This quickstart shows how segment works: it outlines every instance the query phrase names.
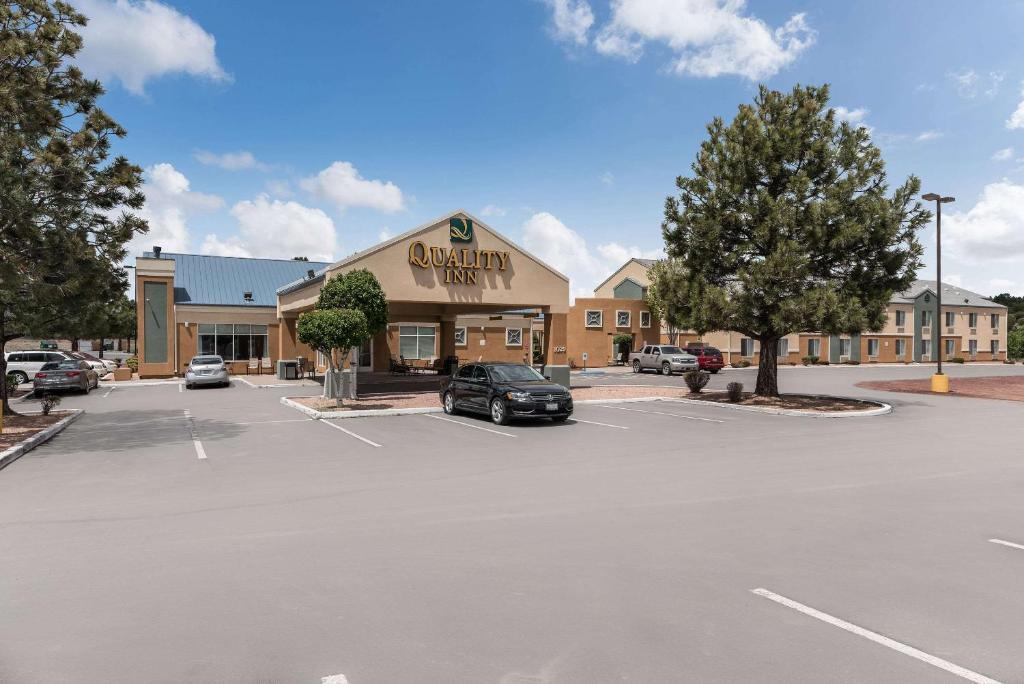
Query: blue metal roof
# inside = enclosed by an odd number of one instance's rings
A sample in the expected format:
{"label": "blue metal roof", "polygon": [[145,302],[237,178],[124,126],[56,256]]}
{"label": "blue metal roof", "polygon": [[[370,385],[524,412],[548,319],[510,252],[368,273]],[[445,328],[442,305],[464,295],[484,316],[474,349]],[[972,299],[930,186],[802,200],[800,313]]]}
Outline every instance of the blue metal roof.
{"label": "blue metal roof", "polygon": [[[274,307],[277,303],[276,289],[282,286],[305,277],[309,270],[319,271],[329,264],[319,262],[182,254],[162,252],[161,258],[173,259],[175,263],[174,304],[254,306]],[[252,292],[252,301],[245,301],[244,292]],[[145,257],[153,257],[153,253],[145,253]]]}

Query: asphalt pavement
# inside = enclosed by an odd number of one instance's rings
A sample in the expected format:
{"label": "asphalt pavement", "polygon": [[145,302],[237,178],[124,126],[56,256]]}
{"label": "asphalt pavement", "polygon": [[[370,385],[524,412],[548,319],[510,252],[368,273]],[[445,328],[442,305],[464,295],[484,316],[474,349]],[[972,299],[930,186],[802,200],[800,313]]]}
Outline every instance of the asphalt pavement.
{"label": "asphalt pavement", "polygon": [[[343,675],[351,683],[855,682],[1024,681],[1024,464],[1021,403],[868,391],[853,386],[862,380],[928,376],[930,367],[875,367],[782,368],[782,390],[882,398],[896,407],[887,417],[829,419],[766,415],[669,402],[577,406],[575,420],[559,425],[541,421],[498,427],[478,417],[429,415],[313,421],[278,402],[296,389],[233,387],[181,391],[177,385],[105,388],[86,397],[67,397],[62,407],[84,407],[88,413],[52,441],[0,472],[0,682],[313,682]],[[611,372],[573,377],[576,384],[682,384],[681,378]],[[951,367],[951,375],[1021,374],[1022,366]],[[712,378],[712,388],[736,379],[753,388],[755,369],[728,370]]]}

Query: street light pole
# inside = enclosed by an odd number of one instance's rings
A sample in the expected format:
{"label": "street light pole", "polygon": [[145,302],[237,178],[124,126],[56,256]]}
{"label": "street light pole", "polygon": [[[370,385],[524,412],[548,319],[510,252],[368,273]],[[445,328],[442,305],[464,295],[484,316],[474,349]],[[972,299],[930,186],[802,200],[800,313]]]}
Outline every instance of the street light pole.
{"label": "street light pole", "polygon": [[941,204],[954,202],[955,198],[949,196],[945,197],[935,193],[929,193],[922,196],[923,200],[936,202],[936,273],[937,279],[935,317],[933,324],[931,338],[935,347],[934,353],[937,360],[937,371],[932,379],[931,388],[933,392],[947,393],[949,389],[948,379],[942,372],[942,325],[944,325],[942,314],[941,250]]}

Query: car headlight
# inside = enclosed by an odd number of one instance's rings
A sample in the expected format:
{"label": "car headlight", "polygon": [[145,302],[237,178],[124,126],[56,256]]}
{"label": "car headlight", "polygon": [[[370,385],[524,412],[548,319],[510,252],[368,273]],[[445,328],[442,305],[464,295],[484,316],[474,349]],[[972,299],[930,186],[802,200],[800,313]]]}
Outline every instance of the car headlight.
{"label": "car headlight", "polygon": [[532,399],[529,393],[520,391],[510,391],[505,394],[507,399],[515,401],[528,401]]}

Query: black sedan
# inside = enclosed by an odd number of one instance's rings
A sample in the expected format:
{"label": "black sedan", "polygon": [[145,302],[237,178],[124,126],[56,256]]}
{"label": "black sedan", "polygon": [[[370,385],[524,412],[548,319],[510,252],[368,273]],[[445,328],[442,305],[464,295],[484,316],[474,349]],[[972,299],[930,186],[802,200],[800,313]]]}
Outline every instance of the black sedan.
{"label": "black sedan", "polygon": [[503,425],[513,418],[551,417],[555,422],[564,422],[573,413],[573,402],[568,388],[548,380],[529,365],[514,363],[485,363],[463,365],[447,382],[442,383],[440,395],[444,412],[450,414],[465,411],[489,415],[495,424]]}

